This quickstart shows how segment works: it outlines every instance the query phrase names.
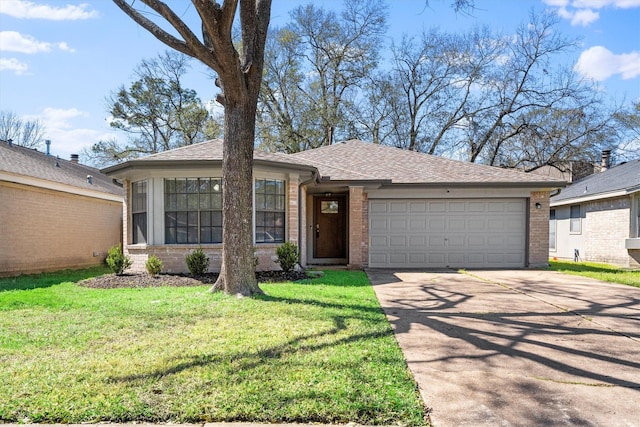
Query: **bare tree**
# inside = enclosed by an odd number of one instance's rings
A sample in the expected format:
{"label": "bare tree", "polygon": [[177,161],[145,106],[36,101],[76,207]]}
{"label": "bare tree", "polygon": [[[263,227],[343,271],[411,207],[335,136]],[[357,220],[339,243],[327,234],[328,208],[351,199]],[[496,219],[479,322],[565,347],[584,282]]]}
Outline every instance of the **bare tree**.
{"label": "bare tree", "polygon": [[[252,168],[257,102],[262,78],[265,44],[270,17],[271,0],[224,0],[221,5],[216,0],[191,0],[201,20],[200,39],[169,6],[159,0],[140,0],[161,17],[179,34],[180,38],[168,33],[125,0],[113,0],[115,4],[136,22],[169,47],[202,61],[218,75],[217,84],[222,90],[217,99],[224,107],[223,206],[223,248],[221,272],[212,290],[222,290],[230,294],[249,295],[262,292],[256,281],[253,260],[252,206],[253,178]],[[232,29],[238,6],[241,36],[239,52],[232,38]]]}
{"label": "bare tree", "polygon": [[6,141],[11,140],[14,144],[30,148],[37,148],[41,146],[46,129],[40,120],[24,120],[19,117],[12,111],[0,111],[0,139]]}

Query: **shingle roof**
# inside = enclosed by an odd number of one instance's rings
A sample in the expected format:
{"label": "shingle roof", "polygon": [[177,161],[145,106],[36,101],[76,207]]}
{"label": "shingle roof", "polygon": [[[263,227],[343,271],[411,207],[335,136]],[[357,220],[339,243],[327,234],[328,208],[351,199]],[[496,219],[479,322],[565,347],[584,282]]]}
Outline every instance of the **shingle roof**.
{"label": "shingle roof", "polygon": [[329,177],[333,181],[367,180],[378,181],[390,181],[395,184],[510,184],[516,183],[555,186],[563,186],[565,182],[549,177],[529,174],[519,171],[459,161],[357,140],[351,140],[294,154],[294,158],[307,161],[317,167],[322,177]]}
{"label": "shingle roof", "polygon": [[[20,175],[72,186],[84,189],[117,195],[122,195],[122,188],[113,183],[111,178],[103,174],[97,169],[88,166],[51,156],[36,150],[15,145],[10,145],[4,141],[0,140],[0,172],[4,171],[14,175]],[[92,175],[92,184],[88,184],[87,175]]]}
{"label": "shingle roof", "polygon": [[[165,164],[171,162],[198,161],[222,161],[223,155],[223,139],[214,139],[211,140],[158,153],[136,159],[103,169],[103,172],[110,173],[120,170],[130,165],[142,165]],[[254,160],[267,162],[271,162],[283,165],[289,165],[293,167],[299,167],[310,168],[313,166],[302,159],[296,159],[287,154],[279,153],[270,153],[258,150],[254,150]]]}
{"label": "shingle roof", "polygon": [[603,172],[597,173],[584,178],[577,181],[563,190],[559,195],[552,197],[551,201],[552,203],[587,197],[598,197],[599,195],[604,198],[613,193],[622,191],[631,192],[640,191],[640,159],[636,159],[613,167]]}

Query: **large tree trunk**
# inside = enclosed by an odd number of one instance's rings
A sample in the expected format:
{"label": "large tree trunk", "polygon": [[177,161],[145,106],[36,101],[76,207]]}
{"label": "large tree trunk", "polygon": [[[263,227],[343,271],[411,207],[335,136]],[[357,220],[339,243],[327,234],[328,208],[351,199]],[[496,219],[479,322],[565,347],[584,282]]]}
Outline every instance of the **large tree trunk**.
{"label": "large tree trunk", "polygon": [[252,174],[253,154],[253,147],[255,128],[249,125],[255,119],[255,103],[247,99],[244,103],[225,106],[225,124],[223,170],[223,238],[222,265],[219,277],[210,291],[222,290],[229,294],[247,296],[262,292],[256,281],[253,248],[253,226],[252,222],[253,178]]}

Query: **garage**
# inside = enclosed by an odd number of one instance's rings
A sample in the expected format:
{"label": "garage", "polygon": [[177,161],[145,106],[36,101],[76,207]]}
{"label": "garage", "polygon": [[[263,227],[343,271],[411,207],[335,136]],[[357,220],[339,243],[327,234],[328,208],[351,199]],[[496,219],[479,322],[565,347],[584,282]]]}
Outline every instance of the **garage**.
{"label": "garage", "polygon": [[370,199],[369,204],[369,267],[380,268],[515,268],[526,266],[527,228],[527,198],[506,198],[502,199]]}

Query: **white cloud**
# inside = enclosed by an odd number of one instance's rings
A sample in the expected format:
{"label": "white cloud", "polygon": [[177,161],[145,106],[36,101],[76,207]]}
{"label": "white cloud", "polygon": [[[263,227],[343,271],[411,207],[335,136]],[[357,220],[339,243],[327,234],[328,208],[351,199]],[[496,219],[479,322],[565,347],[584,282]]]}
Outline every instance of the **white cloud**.
{"label": "white cloud", "polygon": [[[46,129],[46,134],[45,138],[52,141],[51,151],[53,155],[57,155],[61,158],[69,159],[71,154],[80,154],[84,148],[90,148],[95,142],[108,139],[115,136],[111,133],[101,130],[84,128],[81,124],[84,120],[90,116],[87,112],[74,108],[64,109],[48,107],[43,110],[40,114],[34,115],[25,115],[22,119],[29,120],[40,120]],[[81,162],[88,160],[80,158]]]}
{"label": "white cloud", "polygon": [[22,75],[27,74],[28,69],[28,65],[20,61],[15,58],[0,58],[0,71],[6,70],[13,71],[17,75]]}
{"label": "white cloud", "polygon": [[614,75],[620,75],[624,80],[635,78],[640,76],[640,51],[616,55],[603,46],[594,46],[582,52],[575,66],[575,70],[582,75],[597,81],[603,81]]}
{"label": "white cloud", "polygon": [[89,19],[98,17],[98,12],[94,10],[89,10],[90,5],[86,4],[72,5],[68,4],[61,7],[44,4],[38,4],[30,1],[22,0],[2,0],[2,5],[0,12],[16,18],[31,19],[62,20],[78,20]]}
{"label": "white cloud", "polygon": [[598,10],[610,7],[621,9],[640,7],[640,0],[543,0],[544,3],[552,7],[556,8],[559,16],[570,21],[572,26],[586,26],[598,20],[600,16]]}
{"label": "white cloud", "polygon": [[54,46],[55,47],[64,51],[73,52],[76,51],[65,42],[52,43],[40,41],[29,35],[23,35],[15,31],[0,31],[0,51],[9,51],[30,54],[45,52],[50,52]]}

